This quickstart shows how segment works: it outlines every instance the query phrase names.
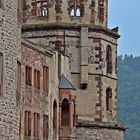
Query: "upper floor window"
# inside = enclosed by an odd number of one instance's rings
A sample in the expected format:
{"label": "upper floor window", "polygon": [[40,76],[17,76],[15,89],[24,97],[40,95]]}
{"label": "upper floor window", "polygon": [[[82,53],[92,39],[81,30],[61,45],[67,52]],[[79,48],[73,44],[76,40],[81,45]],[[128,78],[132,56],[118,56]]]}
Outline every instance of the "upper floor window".
{"label": "upper floor window", "polygon": [[0,95],[2,95],[3,91],[3,55],[4,54],[0,53]]}
{"label": "upper floor window", "polygon": [[103,22],[104,20],[104,0],[99,0],[98,5],[98,15],[99,21]]}
{"label": "upper floor window", "polygon": [[72,0],[74,1],[69,1],[69,9],[68,7],[69,11],[69,15],[73,17],[79,17],[83,16],[84,8],[82,2],[78,0]]}
{"label": "upper floor window", "polygon": [[112,73],[112,51],[110,46],[107,46],[106,53],[106,64],[107,62],[106,72],[110,74]]}
{"label": "upper floor window", "polygon": [[33,0],[32,5],[32,11],[31,9],[32,16],[44,16],[42,17],[47,16],[48,16],[48,4],[47,0],[38,0],[34,2]]}
{"label": "upper floor window", "polygon": [[31,87],[32,83],[32,69],[30,67],[26,66],[26,70],[25,71],[26,75],[25,79],[26,77],[25,82],[26,80],[26,85],[30,85]]}
{"label": "upper floor window", "polygon": [[81,15],[80,8],[78,7],[74,8],[76,7],[71,7],[70,16],[80,17]]}
{"label": "upper floor window", "polygon": [[34,87],[38,89],[40,89],[40,71],[36,70],[34,70]]}
{"label": "upper floor window", "polygon": [[47,92],[48,92],[49,86],[49,68],[45,66],[43,66],[43,90]]}

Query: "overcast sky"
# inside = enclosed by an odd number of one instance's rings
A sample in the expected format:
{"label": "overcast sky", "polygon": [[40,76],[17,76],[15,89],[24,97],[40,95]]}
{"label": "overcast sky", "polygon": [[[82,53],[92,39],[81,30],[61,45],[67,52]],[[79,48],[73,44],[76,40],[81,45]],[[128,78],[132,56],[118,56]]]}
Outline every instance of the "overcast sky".
{"label": "overcast sky", "polygon": [[109,0],[109,27],[112,28],[118,26],[119,26],[119,32],[121,36],[120,40],[119,38],[118,54],[132,54],[135,56],[140,56],[140,0]]}

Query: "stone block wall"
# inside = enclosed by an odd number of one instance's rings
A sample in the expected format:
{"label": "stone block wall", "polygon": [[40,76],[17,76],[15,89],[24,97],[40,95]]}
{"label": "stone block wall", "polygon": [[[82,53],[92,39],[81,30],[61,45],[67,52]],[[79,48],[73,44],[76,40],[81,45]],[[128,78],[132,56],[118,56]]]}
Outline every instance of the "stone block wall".
{"label": "stone block wall", "polygon": [[[99,27],[93,27],[87,26],[82,27],[69,25],[69,26],[62,24],[59,28],[59,30],[57,26],[53,26],[53,30],[48,28],[52,26],[48,26],[46,25],[44,30],[39,30],[40,26],[39,25],[37,30],[30,30],[30,26],[25,27],[24,29],[23,35],[27,38],[32,42],[46,46],[46,48],[54,50],[56,45],[56,41],[61,41],[61,45],[60,50],[65,50],[65,52],[69,57],[70,69],[72,77],[72,83],[76,86],[77,90],[77,113],[80,117],[94,120],[103,121],[116,121],[116,91],[116,57],[117,41],[118,35],[111,30]],[[113,92],[113,110],[111,114],[106,111],[106,90],[109,86]],[[109,44],[112,50],[112,74],[108,74],[106,71],[106,49]],[[80,89],[82,82],[87,82],[88,86],[86,90]],[[88,100],[85,103],[85,97]],[[29,29],[26,32],[26,28]],[[84,111],[83,108],[87,108]]]}
{"label": "stone block wall", "polygon": [[19,138],[19,111],[16,105],[16,79],[17,59],[17,51],[20,45],[19,45],[20,40],[17,40],[21,38],[20,25],[18,22],[17,17],[17,1],[15,0],[2,0],[2,4],[0,7],[0,52],[3,56],[3,78],[2,82],[3,84],[2,88],[2,92],[0,96],[0,139],[5,140],[18,140]]}
{"label": "stone block wall", "polygon": [[[56,23],[65,23],[76,24],[74,23],[81,24],[91,24],[107,26],[107,4],[107,0],[99,0],[101,1],[95,0],[91,0],[75,1],[75,2],[70,0],[66,1],[67,0],[63,0],[51,1],[49,0],[43,4],[45,9],[43,13],[41,15],[39,0],[23,0],[23,22],[27,24],[37,24]],[[74,3],[77,3],[75,4],[77,8],[80,8],[80,10],[78,14],[80,14],[80,16],[71,16],[71,9],[74,8]],[[99,5],[102,4],[103,6],[103,10],[102,15],[103,19],[102,22],[99,18]]]}
{"label": "stone block wall", "polygon": [[82,128],[77,128],[77,140],[124,140],[124,134],[123,130],[113,129],[100,128],[92,127],[93,128],[89,127],[88,128],[84,127],[80,127]]}

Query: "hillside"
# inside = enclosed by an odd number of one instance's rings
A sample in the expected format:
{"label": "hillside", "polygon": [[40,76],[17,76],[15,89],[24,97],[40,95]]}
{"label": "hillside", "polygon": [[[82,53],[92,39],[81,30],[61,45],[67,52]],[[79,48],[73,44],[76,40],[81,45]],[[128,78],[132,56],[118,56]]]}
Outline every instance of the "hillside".
{"label": "hillside", "polygon": [[127,125],[129,128],[126,133],[125,139],[128,140],[140,140],[140,57],[133,57],[131,54],[130,56],[126,55],[125,54],[124,58],[121,56],[118,57],[118,100],[119,104],[118,105],[118,113],[119,121]]}

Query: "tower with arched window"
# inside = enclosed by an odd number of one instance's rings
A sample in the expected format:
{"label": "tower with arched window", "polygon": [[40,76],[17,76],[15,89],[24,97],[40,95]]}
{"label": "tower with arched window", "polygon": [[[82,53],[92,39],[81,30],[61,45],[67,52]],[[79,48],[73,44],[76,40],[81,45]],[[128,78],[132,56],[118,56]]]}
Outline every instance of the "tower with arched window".
{"label": "tower with arched window", "polygon": [[[60,82],[55,85],[59,90],[59,107],[57,101],[57,117],[55,113],[56,105],[52,105],[53,111],[53,119],[58,121],[57,123],[59,130],[55,128],[55,123],[53,123],[53,131],[52,128],[50,134],[54,133],[54,138],[66,139],[71,138],[70,140],[76,139],[79,140],[88,138],[90,140],[99,139],[103,140],[108,139],[116,139],[123,140],[123,132],[125,131],[125,127],[117,122],[117,75],[116,71],[117,65],[117,41],[120,36],[117,28],[110,29],[108,26],[108,0],[27,0],[23,0],[22,7],[23,5],[22,18],[23,25],[22,28],[23,37],[34,44],[39,45],[55,54],[54,52],[58,52],[58,62],[55,62],[56,71],[51,71],[51,75],[56,76],[55,81],[65,70],[71,74],[67,80],[67,75],[61,75]],[[64,64],[65,57],[69,57],[69,62]],[[55,136],[59,131],[59,136]],[[61,56],[64,56],[63,60]],[[76,88],[76,91],[72,90]]]}

